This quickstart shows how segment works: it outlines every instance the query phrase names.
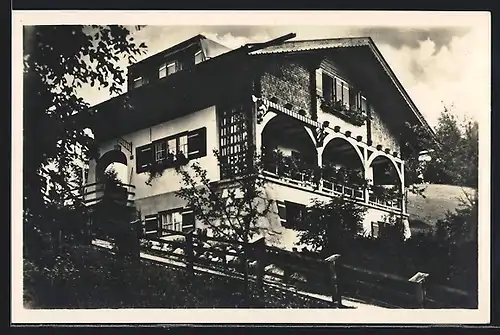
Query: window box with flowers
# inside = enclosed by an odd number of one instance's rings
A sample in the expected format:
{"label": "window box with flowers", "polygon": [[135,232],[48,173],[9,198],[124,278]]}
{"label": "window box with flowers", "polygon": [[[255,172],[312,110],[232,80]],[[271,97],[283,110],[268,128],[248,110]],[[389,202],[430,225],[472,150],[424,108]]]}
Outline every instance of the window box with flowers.
{"label": "window box with flowers", "polygon": [[331,101],[321,97],[320,98],[321,103],[320,106],[323,111],[337,116],[343,120],[352,124],[356,126],[362,126],[368,118],[366,112],[357,108],[352,107],[348,107],[339,100],[335,101]]}

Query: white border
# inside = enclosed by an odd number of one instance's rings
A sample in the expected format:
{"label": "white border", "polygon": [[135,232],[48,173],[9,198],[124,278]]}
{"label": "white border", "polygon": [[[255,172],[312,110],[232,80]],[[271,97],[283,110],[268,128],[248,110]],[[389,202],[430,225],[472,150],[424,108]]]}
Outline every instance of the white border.
{"label": "white border", "polygon": [[490,114],[478,116],[480,127],[479,165],[480,169],[480,193],[479,242],[480,246],[479,267],[480,278],[479,287],[479,310],[390,310],[386,312],[370,311],[314,309],[290,310],[269,309],[263,310],[219,309],[180,309],[166,310],[162,309],[96,310],[25,310],[22,303],[22,111],[22,26],[38,24],[114,24],[183,25],[189,22],[195,22],[199,25],[311,25],[378,26],[408,26],[419,27],[459,25],[464,26],[478,26],[484,29],[486,38],[490,38],[490,12],[422,12],[344,11],[340,12],[308,11],[265,12],[237,11],[174,11],[35,11],[13,11],[12,20],[13,43],[12,120],[12,237],[12,323],[179,323],[278,323],[283,324],[320,323],[429,324],[435,323],[458,324],[489,323],[490,313],[490,216],[489,190],[490,186]]}

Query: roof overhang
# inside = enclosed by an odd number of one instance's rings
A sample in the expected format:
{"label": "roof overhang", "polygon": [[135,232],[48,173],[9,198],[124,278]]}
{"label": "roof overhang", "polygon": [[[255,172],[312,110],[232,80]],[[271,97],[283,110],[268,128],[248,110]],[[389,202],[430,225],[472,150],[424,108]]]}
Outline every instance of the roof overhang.
{"label": "roof overhang", "polygon": [[90,125],[97,141],[101,142],[122,136],[140,129],[147,128],[159,123],[174,119],[190,113],[194,110],[199,110],[210,106],[232,92],[242,91],[243,80],[236,80],[238,76],[249,72],[247,68],[240,64],[245,63],[244,58],[249,56],[245,50],[236,49],[206,61],[190,69],[177,72],[154,83],[147,84],[115,97],[92,107],[95,112]]}

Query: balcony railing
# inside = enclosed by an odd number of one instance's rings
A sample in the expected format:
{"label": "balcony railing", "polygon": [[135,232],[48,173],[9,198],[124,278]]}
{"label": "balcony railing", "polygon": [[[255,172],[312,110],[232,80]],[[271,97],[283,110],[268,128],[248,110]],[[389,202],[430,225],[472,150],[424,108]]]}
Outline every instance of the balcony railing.
{"label": "balcony railing", "polygon": [[313,173],[308,171],[296,171],[286,164],[276,165],[278,164],[266,164],[263,170],[263,174],[274,179],[279,180],[288,184],[307,188],[314,191],[318,191],[335,196],[342,196],[344,195],[362,202],[368,203],[374,206],[395,210],[402,210],[403,197],[392,199],[387,199],[374,193],[370,189],[367,202],[365,198],[365,188],[357,185],[350,185],[327,178],[319,178],[315,180]]}
{"label": "balcony railing", "polygon": [[330,180],[325,179],[321,179],[320,184],[320,190],[326,193],[337,195],[346,195],[353,198],[364,201],[364,192],[361,187],[344,185]]}
{"label": "balcony railing", "polygon": [[87,206],[92,206],[100,202],[105,199],[113,201],[127,206],[131,206],[134,204],[135,194],[135,187],[134,185],[119,183],[115,184],[103,183],[91,183],[83,186],[83,190],[82,194],[84,203]]}
{"label": "balcony railing", "polygon": [[373,205],[378,206],[386,207],[394,209],[401,209],[402,207],[402,199],[383,199],[373,194],[369,194],[369,203]]}
{"label": "balcony railing", "polygon": [[278,167],[270,165],[266,166],[263,172],[264,174],[281,180],[289,184],[305,187],[320,191],[337,196],[345,195],[356,199],[364,201],[364,193],[362,187],[351,185],[347,185],[323,178],[316,181],[315,180],[312,172],[295,171],[288,165],[285,164]]}

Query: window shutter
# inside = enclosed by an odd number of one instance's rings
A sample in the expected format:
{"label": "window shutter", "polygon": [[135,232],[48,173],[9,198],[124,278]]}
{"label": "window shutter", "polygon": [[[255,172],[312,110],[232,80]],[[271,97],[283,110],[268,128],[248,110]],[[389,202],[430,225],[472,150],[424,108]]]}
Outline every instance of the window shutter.
{"label": "window shutter", "polygon": [[323,80],[322,70],[323,69],[319,68],[315,70],[316,87],[316,91],[318,95],[322,97],[323,95],[323,84],[322,80]]}
{"label": "window shutter", "polygon": [[152,146],[153,145],[149,144],[144,146],[136,148],[136,169],[137,173],[139,173],[146,172],[152,163],[153,161],[153,153]]}
{"label": "window shutter", "polygon": [[204,127],[199,129],[189,132],[188,137],[188,159],[193,159],[206,156],[207,152],[206,133],[206,127]]}
{"label": "window shutter", "polygon": [[152,215],[147,215],[145,216],[144,225],[145,234],[148,235],[153,234],[157,234],[158,232],[158,222],[159,222],[157,214],[150,214]]}
{"label": "window shutter", "polygon": [[182,213],[182,231],[185,231],[196,228],[195,227],[195,219],[194,212],[192,211],[186,211]]}
{"label": "window shutter", "polygon": [[284,202],[278,201],[277,200],[278,213],[280,220],[281,224],[286,227],[287,222],[286,219],[286,207]]}

